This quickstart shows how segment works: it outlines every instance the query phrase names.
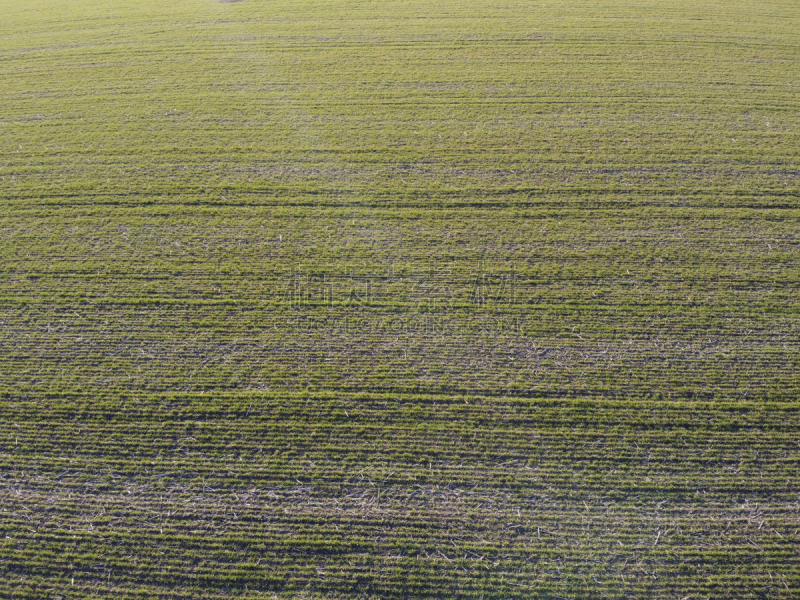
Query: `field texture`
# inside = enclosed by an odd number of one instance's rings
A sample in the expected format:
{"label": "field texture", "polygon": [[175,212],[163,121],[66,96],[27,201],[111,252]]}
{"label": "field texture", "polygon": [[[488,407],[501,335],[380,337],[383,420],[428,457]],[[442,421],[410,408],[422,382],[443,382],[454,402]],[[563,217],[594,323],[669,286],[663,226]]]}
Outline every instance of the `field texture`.
{"label": "field texture", "polygon": [[299,0],[0,0],[0,598],[149,598],[800,599],[800,11],[796,0],[401,1]]}

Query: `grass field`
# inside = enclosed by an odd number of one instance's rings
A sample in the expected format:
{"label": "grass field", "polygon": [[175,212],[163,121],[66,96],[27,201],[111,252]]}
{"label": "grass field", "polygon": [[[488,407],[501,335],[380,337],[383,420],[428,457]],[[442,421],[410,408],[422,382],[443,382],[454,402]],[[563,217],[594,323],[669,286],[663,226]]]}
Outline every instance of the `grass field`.
{"label": "grass field", "polygon": [[527,2],[521,1],[173,0],[0,0],[0,598],[155,598],[792,599],[800,596],[800,13],[794,0]]}

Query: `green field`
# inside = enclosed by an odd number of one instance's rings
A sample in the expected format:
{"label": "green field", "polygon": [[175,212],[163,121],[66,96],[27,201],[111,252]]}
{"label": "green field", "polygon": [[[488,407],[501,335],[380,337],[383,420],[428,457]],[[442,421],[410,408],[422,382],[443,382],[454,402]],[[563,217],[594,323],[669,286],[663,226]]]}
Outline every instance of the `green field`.
{"label": "green field", "polygon": [[582,599],[795,599],[800,597],[800,16],[796,0],[489,1],[208,0],[0,0],[0,598],[40,599],[361,598]]}

